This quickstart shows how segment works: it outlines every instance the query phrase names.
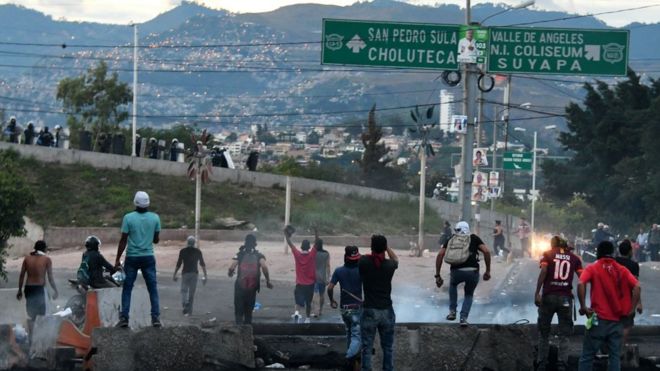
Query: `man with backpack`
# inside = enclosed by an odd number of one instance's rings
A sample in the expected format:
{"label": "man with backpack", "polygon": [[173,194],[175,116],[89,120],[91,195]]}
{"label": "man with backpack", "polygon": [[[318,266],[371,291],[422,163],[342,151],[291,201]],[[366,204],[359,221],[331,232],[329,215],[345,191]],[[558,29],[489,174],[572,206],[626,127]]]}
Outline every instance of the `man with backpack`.
{"label": "man with backpack", "polygon": [[[582,261],[575,255],[569,251],[567,242],[558,236],[553,236],[550,241],[551,249],[544,252],[540,264],[540,272],[538,276],[534,302],[538,308],[538,318],[537,322],[539,332],[538,355],[538,370],[543,371],[548,367],[549,340],[552,320],[556,312],[558,318],[560,339],[558,357],[561,365],[564,362],[568,344],[568,337],[571,333],[573,328],[573,294],[572,290],[573,276],[582,274]],[[540,288],[543,288],[542,296]]]}
{"label": "man with backpack", "polygon": [[86,250],[83,254],[81,263],[77,273],[77,279],[79,284],[96,289],[103,288],[117,287],[117,285],[107,280],[104,276],[104,271],[106,270],[112,274],[116,271],[115,267],[104,258],[99,249],[101,245],[101,241],[97,236],[91,235],[86,238],[85,243]]}
{"label": "man with backpack", "polygon": [[177,273],[183,264],[182,274],[181,291],[182,299],[183,315],[188,316],[192,314],[193,304],[197,283],[199,273],[198,268],[198,264],[202,267],[204,274],[202,282],[205,286],[207,279],[207,273],[205,264],[201,250],[196,247],[196,240],[194,236],[187,236],[187,246],[180,250],[178,259],[172,280],[177,281]]}
{"label": "man with backpack", "polygon": [[233,262],[229,269],[228,274],[232,278],[238,268],[238,274],[235,283],[234,298],[235,320],[236,324],[252,324],[252,315],[256,300],[256,295],[260,288],[260,275],[262,271],[266,280],[266,286],[270,289],[274,288],[270,280],[265,256],[255,249],[257,245],[256,238],[253,234],[248,234],[245,238],[244,245],[240,247],[237,255],[233,258]]}
{"label": "man with backpack", "polygon": [[436,286],[441,288],[443,281],[440,275],[443,260],[451,266],[450,271],[450,285],[449,289],[450,301],[449,313],[445,319],[452,321],[456,319],[457,302],[458,298],[457,287],[460,283],[465,283],[464,299],[460,314],[460,325],[465,326],[469,325],[467,321],[473,300],[473,295],[479,281],[479,250],[483,254],[486,267],[483,277],[484,281],[490,280],[490,268],[491,258],[489,250],[479,236],[470,233],[470,228],[468,222],[462,221],[456,224],[455,229],[455,233],[452,237],[440,250],[436,259]]}

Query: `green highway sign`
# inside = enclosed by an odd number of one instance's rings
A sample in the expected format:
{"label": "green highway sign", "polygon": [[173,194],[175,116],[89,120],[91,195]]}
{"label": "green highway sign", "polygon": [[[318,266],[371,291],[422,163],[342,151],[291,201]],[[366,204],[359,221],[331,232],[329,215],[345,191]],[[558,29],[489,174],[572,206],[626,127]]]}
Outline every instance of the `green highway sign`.
{"label": "green highway sign", "polygon": [[488,71],[493,73],[582,75],[594,75],[625,76],[627,72],[629,48],[629,30],[610,30],[522,28],[510,27],[490,27],[490,43],[488,53]]}
{"label": "green highway sign", "polygon": [[533,164],[533,152],[504,152],[503,159],[503,169],[506,170],[527,171],[531,171]]}
{"label": "green highway sign", "polygon": [[456,70],[460,67],[457,58],[460,25],[425,24],[421,23],[387,22],[328,19],[323,19],[322,36],[322,64],[330,64],[427,69]]}

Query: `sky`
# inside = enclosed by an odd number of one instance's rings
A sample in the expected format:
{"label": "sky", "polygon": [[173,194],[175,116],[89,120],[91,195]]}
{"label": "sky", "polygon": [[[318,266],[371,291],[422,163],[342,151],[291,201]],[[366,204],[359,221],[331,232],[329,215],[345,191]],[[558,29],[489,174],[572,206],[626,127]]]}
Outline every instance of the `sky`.
{"label": "sky", "polygon": [[[39,10],[51,16],[55,19],[66,19],[72,21],[88,21],[106,23],[128,24],[134,22],[144,22],[178,5],[180,0],[111,0],[16,0],[10,1],[0,0],[0,4],[12,3]],[[657,7],[599,16],[597,17],[614,27],[620,27],[635,21],[645,23],[653,23],[660,22],[660,0],[536,0],[536,4],[532,8],[547,10],[557,10],[580,14],[588,14],[619,10],[647,5],[658,4]],[[284,6],[299,3],[318,3],[345,6],[356,2],[356,0],[309,0],[305,1],[295,0],[202,0],[197,1],[213,8],[220,8],[239,13],[269,11]],[[465,0],[400,0],[417,5],[453,4],[465,7]],[[522,2],[522,0],[497,0],[496,3],[502,3],[512,5]],[[492,2],[485,0],[472,0],[473,4]]]}

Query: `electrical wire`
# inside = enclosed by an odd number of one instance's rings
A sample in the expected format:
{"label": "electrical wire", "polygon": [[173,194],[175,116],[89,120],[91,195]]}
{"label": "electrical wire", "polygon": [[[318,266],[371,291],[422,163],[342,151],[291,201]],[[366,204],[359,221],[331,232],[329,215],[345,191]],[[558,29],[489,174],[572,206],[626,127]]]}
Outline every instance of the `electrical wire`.
{"label": "electrical wire", "polygon": [[660,6],[660,2],[656,4],[653,4],[642,6],[611,11],[608,11],[596,13],[591,13],[583,15],[579,15],[563,17],[545,20],[519,23],[513,24],[508,25],[503,27],[510,27],[527,25],[531,25],[551,22],[568,20],[601,15],[612,14],[616,14],[624,12],[645,9]]}

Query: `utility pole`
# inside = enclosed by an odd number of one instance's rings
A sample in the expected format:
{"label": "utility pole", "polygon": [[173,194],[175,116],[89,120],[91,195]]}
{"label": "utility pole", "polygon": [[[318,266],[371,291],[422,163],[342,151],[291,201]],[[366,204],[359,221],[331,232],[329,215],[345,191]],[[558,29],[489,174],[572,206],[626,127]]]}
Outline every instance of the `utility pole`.
{"label": "utility pole", "polygon": [[[474,139],[475,106],[476,96],[475,88],[477,84],[477,69],[475,63],[464,63],[463,107],[464,113],[467,117],[467,133],[463,136],[462,149],[462,178],[460,193],[461,191],[460,201],[462,205],[462,211],[461,220],[471,223],[472,219],[471,191],[472,189],[472,154]],[[466,0],[466,25],[470,25],[471,19],[471,0]]]}
{"label": "utility pole", "polygon": [[[478,102],[477,125],[477,130],[476,147],[479,148],[481,143],[481,138],[483,127],[483,104],[484,106],[483,97],[483,91],[479,90],[478,98],[479,104]],[[477,201],[476,206],[475,216],[476,226],[476,233],[480,234],[481,207],[481,201]],[[481,164],[479,163],[476,170],[479,171]],[[487,157],[484,153],[484,158],[488,158]]]}
{"label": "utility pole", "polygon": [[[137,111],[137,83],[138,79],[137,75],[138,57],[138,28],[137,24],[133,24],[134,34],[133,61],[133,89],[132,118],[132,149],[131,156],[136,157],[136,137],[137,117],[136,119]],[[196,234],[196,238],[198,237]]]}
{"label": "utility pole", "polygon": [[200,247],[199,237],[201,213],[201,187],[202,157],[196,157],[195,160],[196,171],[195,176],[196,176],[195,183],[196,181],[195,196],[195,236],[197,247]]}
{"label": "utility pole", "polygon": [[[285,227],[289,225],[290,223],[290,219],[291,197],[291,181],[290,176],[287,176],[286,179],[285,203]],[[289,248],[285,238],[285,247],[284,249],[285,255],[288,255]]]}
{"label": "utility pole", "polygon": [[[496,108],[495,113],[493,120],[493,155],[491,165],[491,172],[495,172],[496,170],[496,165],[497,143],[497,120],[498,122],[497,114],[497,110]],[[491,201],[490,206],[491,215],[493,215],[494,211],[494,207],[495,197],[491,197]]]}
{"label": "utility pole", "polygon": [[535,212],[536,190],[536,183],[537,161],[537,132],[534,130],[533,151],[532,188],[532,193],[531,216],[531,226],[532,246],[534,246],[535,219]]}
{"label": "utility pole", "polygon": [[420,183],[419,206],[419,215],[418,238],[418,256],[421,257],[424,246],[424,230],[425,208],[425,192],[426,170],[426,152],[425,141],[423,140],[420,156],[421,156],[420,161],[421,165],[420,172]]}

